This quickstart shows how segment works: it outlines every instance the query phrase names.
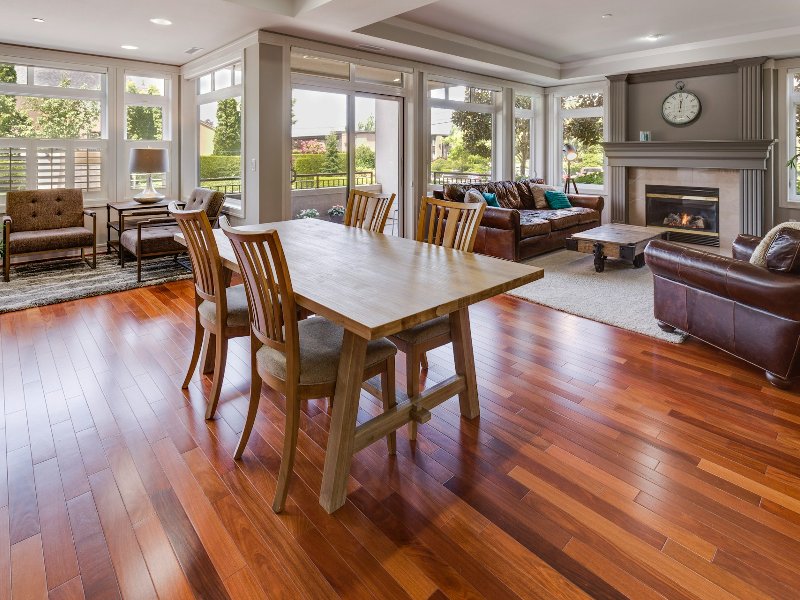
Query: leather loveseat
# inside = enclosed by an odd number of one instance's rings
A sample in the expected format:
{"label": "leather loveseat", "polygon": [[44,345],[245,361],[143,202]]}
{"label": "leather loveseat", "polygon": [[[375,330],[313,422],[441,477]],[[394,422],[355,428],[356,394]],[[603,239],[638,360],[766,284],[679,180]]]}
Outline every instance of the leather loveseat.
{"label": "leather loveseat", "polygon": [[[85,258],[85,249],[92,248],[92,260],[85,259],[92,268],[96,268],[96,212],[84,208],[82,191],[78,189],[64,189],[39,190],[8,191],[6,201],[6,215],[2,217],[3,233],[3,280],[9,282],[11,258],[20,254],[47,253],[75,249],[81,249],[81,257]],[[85,226],[85,217],[92,219],[91,229]]]}
{"label": "leather loveseat", "polygon": [[749,263],[750,257],[760,241],[758,237],[740,235],[733,244],[733,259],[659,240],[651,242],[645,250],[646,263],[654,275],[654,312],[661,328],[667,331],[678,329],[734,355],[764,370],[769,381],[777,387],[789,387],[792,379],[800,375],[798,348],[800,342],[800,276],[790,273],[780,273]]}
{"label": "leather loveseat", "polygon": [[487,207],[482,218],[474,248],[475,252],[515,261],[521,260],[564,247],[566,238],[575,233],[599,226],[604,202],[603,196],[568,194],[572,208],[558,210],[536,209],[533,186],[543,187],[543,181],[539,179],[491,182],[484,184],[449,184],[444,186],[442,191],[434,193],[438,197],[463,203],[467,191],[471,189],[495,194],[501,208]]}

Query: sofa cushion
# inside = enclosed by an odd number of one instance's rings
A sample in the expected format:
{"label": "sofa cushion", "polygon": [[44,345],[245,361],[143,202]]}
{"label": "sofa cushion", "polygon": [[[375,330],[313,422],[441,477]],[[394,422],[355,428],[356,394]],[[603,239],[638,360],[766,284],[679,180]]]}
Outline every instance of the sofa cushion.
{"label": "sofa cushion", "polygon": [[521,238],[526,238],[541,235],[548,235],[551,231],[551,225],[549,220],[537,216],[538,211],[521,210],[520,213],[520,232]]}
{"label": "sofa cushion", "polygon": [[[155,226],[142,228],[142,246],[141,250],[142,254],[170,253],[174,251],[176,254],[186,252],[186,247],[174,240],[174,235],[180,232],[178,225],[170,225],[168,226]],[[139,255],[138,240],[138,233],[136,228],[124,230],[120,241],[122,246],[131,253],[137,256]]]}
{"label": "sofa cushion", "polygon": [[766,266],[770,271],[786,273],[796,273],[800,272],[800,230],[795,229],[785,228],[780,231],[769,246],[766,256]]}
{"label": "sofa cushion", "polygon": [[515,182],[511,181],[501,181],[487,184],[488,190],[479,190],[482,192],[486,191],[496,194],[497,201],[502,208],[517,209],[521,209],[525,208],[522,203]]}
{"label": "sofa cushion", "polygon": [[555,191],[558,189],[551,186],[546,186],[546,185],[533,182],[529,184],[534,202],[535,209],[540,210],[545,210],[550,209],[546,199],[545,192],[549,190]]}
{"label": "sofa cushion", "polygon": [[571,208],[572,206],[566,194],[561,191],[548,190],[544,192],[546,200],[550,208],[555,209],[564,209]]}
{"label": "sofa cushion", "polygon": [[79,228],[84,226],[83,203],[83,195],[81,189],[51,189],[42,190],[8,191],[7,196],[6,214],[12,218],[12,231],[34,231],[75,227]]}
{"label": "sofa cushion", "polygon": [[68,228],[25,231],[12,231],[9,240],[11,254],[60,250],[93,246],[94,238],[92,231],[84,227],[68,227]]}
{"label": "sofa cushion", "polygon": [[464,198],[464,203],[481,203],[486,201],[482,193],[473,189],[471,189],[466,191]]}
{"label": "sofa cushion", "polygon": [[582,211],[587,210],[574,207],[567,209],[528,211],[536,218],[548,220],[553,231],[567,229],[581,223]]}

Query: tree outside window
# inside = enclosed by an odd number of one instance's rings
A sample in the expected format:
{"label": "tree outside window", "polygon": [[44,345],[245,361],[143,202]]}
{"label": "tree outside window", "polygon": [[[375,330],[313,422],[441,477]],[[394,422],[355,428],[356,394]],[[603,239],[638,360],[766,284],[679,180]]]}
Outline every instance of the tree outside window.
{"label": "tree outside window", "polygon": [[[603,99],[603,94],[598,92],[561,97],[561,105],[563,140],[565,144],[571,144],[577,148],[578,157],[571,165],[572,172],[577,183],[603,186],[604,182],[604,153],[601,143],[603,139],[603,119],[602,115]],[[563,171],[565,176],[568,168],[566,160],[563,160]]]}

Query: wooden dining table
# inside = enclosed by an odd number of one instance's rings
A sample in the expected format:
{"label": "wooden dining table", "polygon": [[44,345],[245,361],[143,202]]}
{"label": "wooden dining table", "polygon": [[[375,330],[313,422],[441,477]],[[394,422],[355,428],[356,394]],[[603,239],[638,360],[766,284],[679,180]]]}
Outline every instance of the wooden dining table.
{"label": "wooden dining table", "polygon": [[[347,481],[353,454],[411,421],[424,422],[430,418],[430,409],[457,395],[462,417],[469,419],[477,418],[480,412],[468,306],[544,277],[543,269],[477,254],[459,251],[315,219],[303,219],[246,226],[242,230],[277,230],[281,239],[298,305],[343,327],[344,333],[319,502],[331,514],[345,503]],[[398,405],[357,426],[357,417],[367,345],[368,341],[390,335],[442,315],[449,315],[455,366],[454,375],[410,398],[398,393]],[[224,266],[232,272],[240,271],[229,241],[220,229],[214,232]],[[175,240],[185,244],[182,235],[177,234]]]}

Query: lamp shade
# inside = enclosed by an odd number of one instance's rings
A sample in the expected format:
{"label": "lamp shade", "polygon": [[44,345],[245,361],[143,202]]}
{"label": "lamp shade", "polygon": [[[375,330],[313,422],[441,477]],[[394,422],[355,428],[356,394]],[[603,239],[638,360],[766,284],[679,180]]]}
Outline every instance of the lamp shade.
{"label": "lamp shade", "polygon": [[572,161],[576,160],[577,156],[577,151],[575,147],[571,144],[565,143],[563,151],[567,160]]}
{"label": "lamp shade", "polygon": [[168,153],[167,149],[140,148],[132,148],[130,155],[129,172],[137,174],[141,174],[164,173],[168,171]]}

